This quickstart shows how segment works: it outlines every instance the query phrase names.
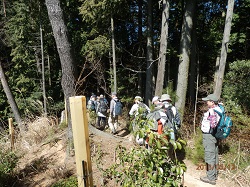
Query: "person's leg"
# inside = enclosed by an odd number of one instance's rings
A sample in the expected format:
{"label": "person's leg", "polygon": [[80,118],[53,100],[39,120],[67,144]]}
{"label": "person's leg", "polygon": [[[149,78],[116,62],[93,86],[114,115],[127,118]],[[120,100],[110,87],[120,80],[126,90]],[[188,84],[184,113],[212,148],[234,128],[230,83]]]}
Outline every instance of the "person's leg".
{"label": "person's leg", "polygon": [[115,119],[113,116],[110,116],[109,119],[109,125],[110,129],[114,135],[116,132],[116,128],[114,127]]}
{"label": "person's leg", "polygon": [[117,131],[118,125],[118,116],[115,116],[114,119],[114,125],[115,131]]}
{"label": "person's leg", "polygon": [[218,157],[219,152],[218,143],[218,139],[217,142],[215,145],[215,149],[216,153],[215,151],[216,161],[216,168],[215,166],[216,172],[215,170],[216,174],[216,179],[215,179],[216,181],[218,177],[218,173],[219,159],[219,155]]}
{"label": "person's leg", "polygon": [[105,119],[107,118],[104,117],[100,117],[99,127],[101,131],[102,130],[104,129],[106,124],[105,123]]}
{"label": "person's leg", "polygon": [[208,165],[209,167],[207,172],[207,176],[209,180],[215,180],[217,175],[216,168],[216,162],[218,153],[218,149],[216,145],[217,141],[215,137],[210,134],[209,133],[210,137],[209,135],[207,139],[208,141],[208,146],[206,151],[207,157],[205,160],[205,161]]}
{"label": "person's leg", "polygon": [[103,123],[103,129],[105,129],[106,125],[106,117],[102,117]]}
{"label": "person's leg", "polygon": [[215,138],[210,134],[203,134],[203,143],[205,154],[205,161],[207,165],[207,173],[206,171],[207,176],[205,177],[201,177],[201,179],[204,183],[205,182],[212,184],[215,184],[216,176],[216,142],[217,142]]}
{"label": "person's leg", "polygon": [[102,117],[98,116],[96,127],[99,128],[100,128],[100,124],[101,118]]}
{"label": "person's leg", "polygon": [[114,132],[114,127],[112,122],[112,118],[113,117],[109,116],[108,123],[109,127],[112,132],[113,134]]}

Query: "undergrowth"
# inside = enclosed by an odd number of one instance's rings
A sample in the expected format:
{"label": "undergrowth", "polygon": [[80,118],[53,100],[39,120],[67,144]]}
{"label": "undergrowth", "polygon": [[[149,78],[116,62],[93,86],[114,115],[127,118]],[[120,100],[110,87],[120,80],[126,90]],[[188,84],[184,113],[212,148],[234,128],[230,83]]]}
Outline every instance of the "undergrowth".
{"label": "undergrowth", "polygon": [[78,185],[77,177],[73,176],[69,177],[70,178],[60,180],[51,186],[52,187],[77,187]]}
{"label": "undergrowth", "polygon": [[15,152],[8,150],[1,149],[0,152],[0,187],[8,186],[9,182],[13,180],[15,178],[14,173],[13,171],[17,164],[19,158],[18,157]]}
{"label": "undergrowth", "polygon": [[170,136],[168,131],[160,135],[157,133],[155,133],[150,130],[154,124],[148,120],[144,120],[143,115],[138,114],[139,118],[135,118],[134,126],[138,126],[134,133],[135,136],[139,135],[140,138],[148,139],[149,150],[142,146],[135,147],[129,150],[122,146],[117,146],[115,154],[117,157],[116,162],[112,164],[109,168],[105,169],[103,168],[102,159],[103,154],[101,150],[98,154],[97,159],[97,166],[104,176],[105,180],[115,180],[120,186],[129,187],[143,186],[148,187],[152,186],[156,187],[169,186],[178,186],[181,184],[182,174],[186,171],[186,167],[185,163],[181,160],[177,160],[177,150],[182,150],[186,143],[183,139],[179,139],[175,141],[170,139]]}
{"label": "undergrowth", "polygon": [[190,143],[192,145],[186,146],[186,155],[187,159],[191,160],[194,164],[196,164],[200,163],[204,161],[204,149],[202,141],[202,132],[198,129],[196,130],[197,134],[193,136],[193,138]]}

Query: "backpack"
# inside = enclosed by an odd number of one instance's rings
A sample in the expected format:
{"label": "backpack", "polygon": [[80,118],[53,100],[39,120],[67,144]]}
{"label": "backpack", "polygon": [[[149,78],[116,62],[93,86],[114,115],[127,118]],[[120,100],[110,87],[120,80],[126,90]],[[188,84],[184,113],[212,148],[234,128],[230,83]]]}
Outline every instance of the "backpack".
{"label": "backpack", "polygon": [[98,112],[103,113],[101,114],[106,114],[107,112],[108,107],[106,103],[102,100],[100,100],[98,108]]}
{"label": "backpack", "polygon": [[146,118],[148,119],[146,120],[153,122],[153,124],[151,124],[150,129],[156,132],[158,129],[158,122],[161,118],[166,121],[167,121],[167,117],[166,113],[162,110],[161,109],[157,109],[147,114]]}
{"label": "backpack", "polygon": [[95,109],[95,105],[94,101],[90,99],[88,102],[87,106],[87,110],[88,109],[92,111],[96,110]]}
{"label": "backpack", "polygon": [[221,108],[222,113],[216,110],[214,110],[220,117],[220,119],[217,125],[217,130],[215,134],[215,137],[218,139],[224,139],[228,137],[231,131],[231,128],[233,125],[232,119],[226,114],[225,109],[221,104],[219,104],[220,110]]}
{"label": "backpack", "polygon": [[[168,122],[170,122],[172,127],[173,127],[174,132],[177,133],[177,129],[180,128],[181,124],[181,121],[180,116],[177,110],[174,106],[170,105],[172,106],[168,106],[165,110],[166,116],[167,114]],[[173,111],[174,109],[175,111],[175,112]]]}
{"label": "backpack", "polygon": [[147,109],[145,104],[141,102],[137,105],[139,105],[139,112],[142,116],[146,118],[147,114],[149,113]]}
{"label": "backpack", "polygon": [[122,104],[118,99],[116,102],[115,100],[114,113],[116,115],[122,115]]}

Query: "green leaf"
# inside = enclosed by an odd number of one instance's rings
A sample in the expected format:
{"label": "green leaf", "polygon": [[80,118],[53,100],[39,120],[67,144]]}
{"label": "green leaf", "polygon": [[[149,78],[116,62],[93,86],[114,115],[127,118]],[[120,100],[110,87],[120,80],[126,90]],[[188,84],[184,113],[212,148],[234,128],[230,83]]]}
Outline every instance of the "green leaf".
{"label": "green leaf", "polygon": [[176,142],[178,149],[181,150],[182,149],[182,145],[178,142]]}
{"label": "green leaf", "polygon": [[156,143],[157,144],[157,148],[160,149],[161,149],[161,143],[158,139]]}
{"label": "green leaf", "polygon": [[186,145],[187,144],[185,140],[179,139],[177,140],[184,145]]}
{"label": "green leaf", "polygon": [[175,141],[174,140],[170,140],[170,142],[173,146],[174,150],[178,149],[177,148],[177,145]]}

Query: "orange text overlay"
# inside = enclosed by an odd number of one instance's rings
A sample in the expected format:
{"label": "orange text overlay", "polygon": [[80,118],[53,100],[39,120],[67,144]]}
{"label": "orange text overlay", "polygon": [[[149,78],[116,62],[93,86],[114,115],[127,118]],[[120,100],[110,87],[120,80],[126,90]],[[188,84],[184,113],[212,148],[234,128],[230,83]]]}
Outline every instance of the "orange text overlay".
{"label": "orange text overlay", "polygon": [[196,170],[205,170],[203,169],[208,170],[213,170],[215,166],[217,170],[236,170],[236,165],[233,163],[229,164],[225,164],[209,165],[209,163],[207,167],[206,164],[198,164]]}

